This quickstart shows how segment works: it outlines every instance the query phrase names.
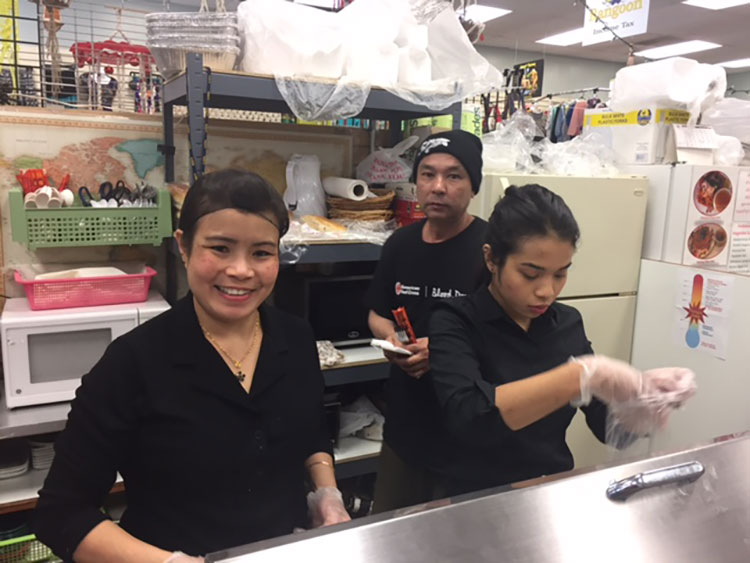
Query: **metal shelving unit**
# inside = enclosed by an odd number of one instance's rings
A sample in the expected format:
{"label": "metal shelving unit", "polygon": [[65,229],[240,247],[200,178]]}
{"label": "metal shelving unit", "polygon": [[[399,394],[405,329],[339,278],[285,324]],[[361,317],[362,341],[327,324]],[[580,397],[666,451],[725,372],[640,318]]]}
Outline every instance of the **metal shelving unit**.
{"label": "metal shelving unit", "polygon": [[[192,178],[200,177],[205,169],[206,107],[292,113],[279,91],[273,77],[255,76],[232,72],[214,72],[204,67],[201,54],[192,53],[187,56],[187,66],[185,72],[166,82],[163,87],[164,142],[160,149],[165,157],[165,180],[170,183],[175,179],[174,105],[187,106]],[[444,110],[435,111],[411,103],[383,90],[372,88],[362,112],[354,117],[390,121],[390,140],[393,145],[400,140],[402,120],[439,115],[452,114],[454,127],[459,128],[461,120],[461,104],[457,103]],[[379,260],[381,247],[371,244],[353,243],[349,244],[310,244],[298,263],[323,263]],[[384,379],[388,377],[388,366],[384,360],[349,363],[323,372],[328,387]],[[341,459],[336,472],[340,479],[375,471],[378,451],[373,451],[351,460]],[[167,297],[172,303],[176,297],[176,276],[167,274]],[[175,253],[167,252],[168,271],[173,272],[176,265]]]}

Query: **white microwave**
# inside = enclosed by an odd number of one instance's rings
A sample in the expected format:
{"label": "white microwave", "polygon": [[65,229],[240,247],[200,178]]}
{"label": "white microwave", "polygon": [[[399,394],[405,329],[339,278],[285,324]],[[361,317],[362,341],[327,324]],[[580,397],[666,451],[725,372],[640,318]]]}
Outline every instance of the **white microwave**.
{"label": "white microwave", "polygon": [[0,319],[6,405],[11,408],[72,400],[82,377],[93,367],[113,340],[169,308],[168,303],[156,293],[151,293],[145,302],[128,304],[35,311],[30,310],[26,298],[12,298],[7,300]]}

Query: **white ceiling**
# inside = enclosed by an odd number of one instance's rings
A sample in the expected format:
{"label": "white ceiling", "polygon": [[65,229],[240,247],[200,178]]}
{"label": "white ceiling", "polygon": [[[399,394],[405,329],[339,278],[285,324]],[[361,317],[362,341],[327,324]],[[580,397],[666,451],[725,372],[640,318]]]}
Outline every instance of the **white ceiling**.
{"label": "white ceiling", "polygon": [[[571,0],[479,0],[479,3],[512,10],[511,14],[487,23],[482,45],[625,63],[629,49],[618,40],[585,47],[580,46],[558,47],[534,43],[538,39],[583,26],[585,8],[582,3]],[[679,0],[650,0],[650,10],[647,33],[626,38],[639,49],[664,45],[692,39],[699,39],[718,43],[724,47],[686,56],[709,64],[750,57],[750,5],[740,6],[723,10],[709,10],[685,5]]]}

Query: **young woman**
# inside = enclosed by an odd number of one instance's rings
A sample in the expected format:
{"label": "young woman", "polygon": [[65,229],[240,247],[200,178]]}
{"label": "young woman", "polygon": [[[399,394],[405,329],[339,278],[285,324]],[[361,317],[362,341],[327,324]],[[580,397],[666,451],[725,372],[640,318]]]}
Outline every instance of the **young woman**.
{"label": "young woman", "polygon": [[[432,382],[451,436],[440,472],[445,479],[445,494],[454,495],[572,469],[574,461],[564,439],[577,404],[583,409],[589,428],[604,442],[609,402],[619,404],[639,396],[646,388],[651,392],[665,392],[683,387],[690,375],[681,370],[659,370],[658,377],[639,371],[620,361],[593,354],[578,310],[555,301],[565,284],[579,236],[578,225],[563,199],[538,184],[509,188],[496,206],[489,221],[488,242],[483,248],[486,264],[492,275],[490,285],[469,296],[437,303],[431,318],[429,343]],[[638,418],[663,423],[663,411],[651,413],[641,410]]]}
{"label": "young woman", "polygon": [[[252,173],[227,170],[205,175],[189,189],[175,235],[185,264],[190,293],[170,310],[113,342],[76,392],[66,429],[57,440],[55,461],[41,491],[34,524],[38,537],[66,561],[151,562],[202,561],[196,556],[282,534],[306,524],[305,480],[308,476],[316,490],[309,499],[315,522],[329,524],[348,520],[334,476],[330,442],[325,429],[322,401],[323,384],[313,333],[306,323],[264,304],[274,286],[279,268],[278,243],[288,227],[287,212],[280,196],[264,179]],[[98,511],[118,472],[124,477],[128,506],[118,526]]]}

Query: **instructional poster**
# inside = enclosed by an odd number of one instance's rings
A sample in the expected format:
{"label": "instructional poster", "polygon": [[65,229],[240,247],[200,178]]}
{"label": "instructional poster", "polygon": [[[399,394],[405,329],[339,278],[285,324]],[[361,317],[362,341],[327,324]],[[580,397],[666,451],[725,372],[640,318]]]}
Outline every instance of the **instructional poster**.
{"label": "instructional poster", "polygon": [[675,307],[675,326],[674,335],[679,345],[709,354],[726,361],[729,331],[729,313],[731,309],[731,298],[733,283],[732,277],[703,270],[694,270],[680,269]]}
{"label": "instructional poster", "polygon": [[727,267],[729,254],[729,241],[735,205],[738,193],[737,168],[723,167],[694,166],[690,186],[678,186],[679,189],[689,190],[690,195],[683,263],[689,265],[704,265],[708,267]]}

